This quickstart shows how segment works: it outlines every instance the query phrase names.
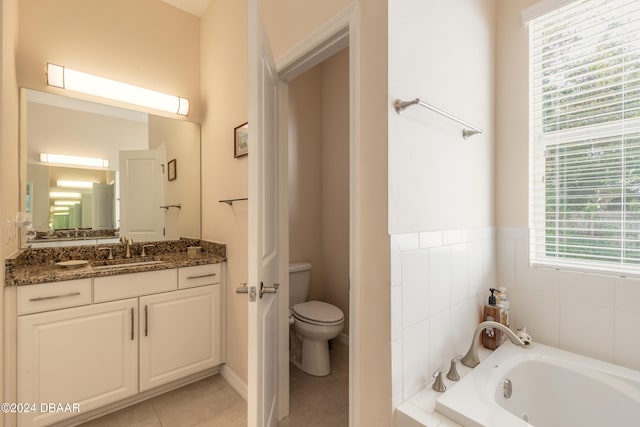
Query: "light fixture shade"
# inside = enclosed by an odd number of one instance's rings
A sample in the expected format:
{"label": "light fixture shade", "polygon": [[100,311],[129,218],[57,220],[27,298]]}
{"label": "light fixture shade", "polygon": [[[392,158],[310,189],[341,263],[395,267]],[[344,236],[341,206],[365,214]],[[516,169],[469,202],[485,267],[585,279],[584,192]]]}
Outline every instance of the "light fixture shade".
{"label": "light fixture shade", "polygon": [[49,85],[65,89],[150,108],[186,116],[189,111],[189,99],[183,98],[120,82],[85,73],[54,64],[47,63],[47,80]]}
{"label": "light fixture shade", "polygon": [[51,163],[75,166],[80,166],[100,168],[109,168],[109,163],[108,159],[104,159],[85,157],[46,153],[40,153],[40,161],[44,163]]}
{"label": "light fixture shade", "polygon": [[81,193],[77,192],[64,192],[52,191],[48,194],[50,198],[58,198],[71,199],[76,198],[78,199],[82,197]]}
{"label": "light fixture shade", "polygon": [[57,187],[68,188],[83,188],[87,189],[93,187],[93,182],[89,181],[79,181],[61,180],[57,180]]}

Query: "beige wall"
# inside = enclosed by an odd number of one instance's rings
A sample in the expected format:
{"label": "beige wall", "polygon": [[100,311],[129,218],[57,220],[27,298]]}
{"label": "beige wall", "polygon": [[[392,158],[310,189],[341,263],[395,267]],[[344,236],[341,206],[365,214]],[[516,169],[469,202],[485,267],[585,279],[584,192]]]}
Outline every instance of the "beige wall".
{"label": "beige wall", "polygon": [[[425,2],[421,0],[408,0],[390,5],[390,53],[394,60],[389,62],[389,92],[391,97],[409,100],[417,97],[484,130],[465,141],[462,137],[462,126],[422,107],[412,107],[399,116],[389,103],[389,193],[390,228],[391,234],[423,231],[494,226],[494,59],[494,0],[452,0],[445,2]],[[442,43],[443,36],[446,40],[446,49]]]}
{"label": "beige wall", "polygon": [[217,201],[223,199],[247,197],[247,157],[233,159],[233,129],[247,120],[247,18],[246,2],[231,0],[214,0],[202,18],[201,25],[201,86],[204,111],[202,126],[202,168],[203,238],[227,244],[226,342],[226,363],[243,381],[247,381],[248,346],[247,335],[247,296],[235,293],[234,289],[247,280],[247,201],[234,202],[232,207]]}
{"label": "beige wall", "polygon": [[[0,174],[0,203],[2,207],[0,223],[5,224],[7,220],[12,219],[18,210],[18,168],[18,122],[19,100],[17,83],[15,54],[18,37],[18,0],[3,0],[0,4],[0,26],[2,34],[1,50],[0,91],[0,163],[3,170]],[[17,248],[18,241],[6,242],[6,227],[0,227],[0,259],[3,259]],[[0,350],[4,348],[4,292],[0,292]],[[4,402],[4,350],[0,354],[0,400]],[[0,269],[0,278],[4,283],[4,269]],[[4,426],[4,417],[0,417],[0,426]]]}
{"label": "beige wall", "polygon": [[355,369],[355,381],[352,385],[356,398],[353,404],[355,426],[391,426],[390,297],[390,240],[388,232],[388,76],[388,9],[386,0],[370,0],[359,3],[359,21],[357,66],[359,83],[354,101],[359,105],[360,113],[354,120],[357,125],[358,136],[354,154],[355,174],[355,233],[354,250],[359,256],[352,261],[354,274],[358,284],[355,298],[357,302],[357,329],[351,328],[356,335],[355,341],[358,357],[351,366]]}
{"label": "beige wall", "polygon": [[[306,261],[312,263],[312,278],[308,299],[326,301],[339,307],[348,319],[349,311],[348,285],[349,279],[349,59],[349,51],[345,49],[293,80],[289,84],[289,246],[291,262]],[[348,334],[348,321],[346,321],[344,333]]]}
{"label": "beige wall", "polygon": [[324,299],[325,269],[323,254],[323,211],[322,206],[323,172],[322,163],[323,141],[322,116],[322,75],[320,66],[317,66],[290,82],[289,87],[289,234],[289,262],[303,261],[312,263],[312,274],[308,300],[320,300]]}
{"label": "beige wall", "polygon": [[323,127],[322,162],[323,178],[322,201],[323,231],[322,242],[324,265],[324,300],[339,307],[345,314],[345,335],[349,332],[349,186],[349,52],[345,49],[322,63],[322,119]]}
{"label": "beige wall", "polygon": [[525,8],[536,2],[536,0],[511,0],[501,1],[497,11],[496,25],[497,37],[496,81],[500,82],[496,89],[496,225],[500,227],[528,227],[528,125],[528,27],[522,23],[520,12]]}
{"label": "beige wall", "polygon": [[51,62],[104,77],[167,93],[189,98],[191,102],[191,110],[187,119],[200,122],[201,110],[199,97],[200,77],[199,18],[157,0],[117,0],[103,1],[63,0],[54,1],[20,0],[20,42],[18,58],[18,82],[21,87],[56,92],[46,86],[46,63]]}
{"label": "beige wall", "polygon": [[298,1],[300,0],[263,0],[260,4],[263,16],[263,20],[269,39],[273,55],[276,61],[285,53],[351,4],[351,0]]}
{"label": "beige wall", "polygon": [[176,120],[154,115],[149,115],[148,121],[149,149],[164,145],[166,152],[166,162],[176,159],[176,179],[172,181],[165,181],[165,200],[167,205],[178,204],[182,205],[180,209],[168,209],[165,215],[166,239],[171,240],[182,238],[194,238],[199,239],[201,235],[201,206],[200,187],[201,183],[200,134],[200,124]]}

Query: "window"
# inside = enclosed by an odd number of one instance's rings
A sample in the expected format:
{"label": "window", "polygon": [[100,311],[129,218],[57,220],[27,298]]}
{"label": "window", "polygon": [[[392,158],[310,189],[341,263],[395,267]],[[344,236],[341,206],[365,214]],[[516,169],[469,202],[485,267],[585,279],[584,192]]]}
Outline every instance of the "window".
{"label": "window", "polygon": [[533,264],[613,272],[621,274],[640,274],[640,2],[633,0],[581,0],[572,3],[530,21],[530,203],[531,259]]}

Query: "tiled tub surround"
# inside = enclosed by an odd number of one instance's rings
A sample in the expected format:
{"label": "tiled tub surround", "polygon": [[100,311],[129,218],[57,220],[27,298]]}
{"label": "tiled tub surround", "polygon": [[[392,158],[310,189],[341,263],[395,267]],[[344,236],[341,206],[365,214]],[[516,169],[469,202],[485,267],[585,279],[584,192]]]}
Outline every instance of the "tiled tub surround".
{"label": "tiled tub surround", "polygon": [[[506,286],[510,292],[512,326],[526,326],[534,341],[640,371],[640,288],[640,279],[533,267],[529,265],[529,236],[527,228],[499,228],[493,229],[430,232],[395,235],[392,240],[392,344],[393,399],[397,426],[448,426],[457,424],[435,411],[434,401],[440,394],[431,390],[432,374],[436,369],[448,369],[449,360],[454,354],[466,353],[473,330],[480,320],[482,306],[486,301],[486,289],[490,286]],[[429,298],[446,298],[446,294],[434,279],[449,284],[449,307],[433,313]],[[468,368],[458,365],[460,375],[467,374]],[[456,385],[450,381],[445,380],[449,388]],[[482,283],[481,289],[474,291],[478,283]],[[467,299],[463,298],[466,281]]]}
{"label": "tiled tub surround", "polygon": [[498,228],[497,233],[497,286],[506,286],[509,290],[514,324],[518,327],[526,325],[528,331],[537,342],[640,371],[640,282],[640,278],[625,278],[607,275],[529,267],[529,236],[527,228]]}
{"label": "tiled tub surround", "polygon": [[[226,260],[226,246],[222,244],[195,239],[181,239],[179,240],[134,243],[131,247],[131,253],[135,255],[130,258],[124,258],[125,248],[123,244],[98,245],[67,247],[37,248],[22,250],[5,260],[5,286],[17,286],[78,279],[90,277],[97,277],[191,266],[221,262]],[[148,261],[162,261],[161,263],[109,269],[94,270],[91,264],[109,265],[127,263],[147,262]],[[55,263],[70,260],[89,260],[87,266],[76,268],[64,268],[56,266]],[[187,256],[187,247],[201,246],[203,251],[195,256]],[[108,251],[99,251],[98,248],[112,248],[115,260],[107,261]],[[155,245],[151,248],[147,248],[148,257],[139,257],[143,245]]]}
{"label": "tiled tub surround", "polygon": [[408,400],[424,387],[433,381],[432,375],[435,370],[448,370],[451,357],[466,352],[474,330],[481,318],[481,308],[485,301],[489,288],[496,285],[495,233],[492,228],[438,231],[393,235],[391,240],[392,284],[391,292],[392,386],[394,408]]}

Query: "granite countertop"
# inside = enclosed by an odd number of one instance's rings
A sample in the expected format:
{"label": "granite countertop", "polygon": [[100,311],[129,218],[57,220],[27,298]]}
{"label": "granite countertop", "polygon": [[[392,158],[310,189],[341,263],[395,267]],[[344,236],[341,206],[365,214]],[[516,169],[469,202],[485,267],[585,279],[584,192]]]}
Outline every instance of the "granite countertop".
{"label": "granite countertop", "polygon": [[[177,241],[180,243],[156,242],[156,246],[166,250],[159,250],[154,256],[124,258],[114,252],[115,260],[107,260],[94,257],[95,249],[92,245],[73,249],[59,248],[35,249],[26,249],[16,256],[5,260],[5,286],[20,286],[52,282],[135,273],[218,263],[226,261],[226,246],[215,243],[191,240],[190,242]],[[77,267],[62,267],[55,263],[69,260],[87,260],[88,264]],[[201,253],[187,255],[186,247],[199,245],[203,249]],[[136,265],[127,264],[145,263]]]}

